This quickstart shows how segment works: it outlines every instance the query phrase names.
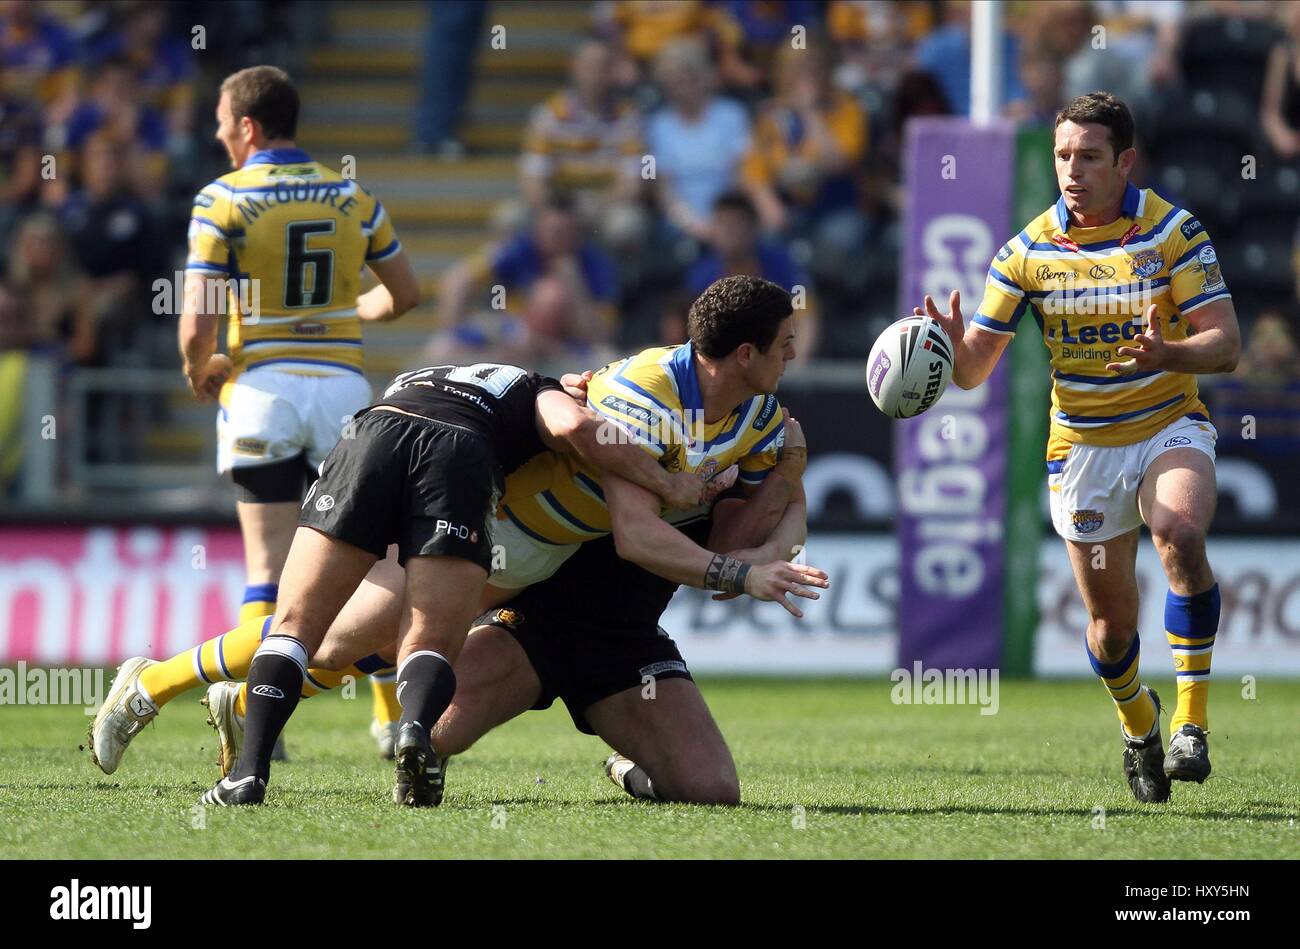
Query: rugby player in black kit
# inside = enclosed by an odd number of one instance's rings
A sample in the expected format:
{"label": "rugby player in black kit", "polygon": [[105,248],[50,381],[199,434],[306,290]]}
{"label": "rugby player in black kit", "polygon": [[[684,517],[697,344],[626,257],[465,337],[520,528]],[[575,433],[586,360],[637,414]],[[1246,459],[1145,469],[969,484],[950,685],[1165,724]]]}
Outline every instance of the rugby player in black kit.
{"label": "rugby player in black kit", "polygon": [[429,750],[428,730],[446,708],[455,690],[454,662],[475,614],[492,561],[491,520],[506,475],[541,450],[575,451],[660,495],[671,507],[698,504],[703,486],[698,478],[668,474],[634,444],[598,431],[604,425],[565,394],[556,381],[509,365],[481,364],[467,367],[434,367],[401,374],[378,402],[357,415],[354,430],[342,438],[323,463],[320,476],[307,495],[280,586],[280,598],[270,628],[250,667],[243,751],[232,772],[202,797],[205,804],[258,804],[264,796],[274,742],[296,706],[307,665],[335,617],[391,543],[397,545],[399,562],[406,568],[405,597],[399,632],[398,694],[403,708],[396,748],[399,771],[406,770],[410,795],[420,799],[440,777],[427,771],[436,760]]}
{"label": "rugby player in black kit", "polygon": [[[201,798],[205,804],[259,804],[264,797],[273,743],[295,708],[304,671],[338,614],[391,543],[406,571],[398,628],[398,694],[403,709],[397,743],[397,802],[418,807],[440,802],[442,789],[441,760],[433,751],[428,734],[457,692],[453,668],[479,604],[493,560],[490,527],[505,475],[541,450],[577,451],[592,463],[656,493],[670,508],[687,509],[711,499],[697,475],[665,472],[650,455],[573,400],[554,381],[512,366],[484,364],[467,367],[434,367],[400,375],[378,403],[358,415],[354,432],[337,443],[308,495],[286,567],[276,614],[250,668],[242,753],[231,772]],[[816,597],[798,585],[827,586],[824,573],[783,563],[754,567],[748,592],[765,600],[793,594]],[[731,586],[713,587],[740,594],[746,589],[742,572]]]}

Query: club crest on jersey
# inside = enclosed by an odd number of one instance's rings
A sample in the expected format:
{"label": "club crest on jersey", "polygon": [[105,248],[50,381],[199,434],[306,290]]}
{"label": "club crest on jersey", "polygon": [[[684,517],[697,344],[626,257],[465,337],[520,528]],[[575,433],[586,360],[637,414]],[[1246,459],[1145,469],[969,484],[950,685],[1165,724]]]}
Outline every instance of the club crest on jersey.
{"label": "club crest on jersey", "polygon": [[1130,260],[1131,271],[1136,279],[1145,279],[1151,277],[1162,269],[1164,265],[1164,260],[1158,250],[1147,250],[1135,254]]}
{"label": "club crest on jersey", "polygon": [[1104,522],[1104,514],[1098,511],[1087,509],[1072,512],[1071,517],[1074,530],[1079,534],[1092,534],[1099,530]]}
{"label": "club crest on jersey", "polygon": [[711,479],[718,469],[719,465],[717,458],[709,458],[702,465],[695,469],[695,474],[703,481],[707,481]]}

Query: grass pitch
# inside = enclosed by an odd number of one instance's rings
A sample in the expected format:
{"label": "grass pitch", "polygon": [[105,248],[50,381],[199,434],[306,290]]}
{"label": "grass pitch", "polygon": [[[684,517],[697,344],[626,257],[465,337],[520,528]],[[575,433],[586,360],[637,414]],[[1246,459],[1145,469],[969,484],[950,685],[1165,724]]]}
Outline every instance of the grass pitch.
{"label": "grass pitch", "polygon": [[[214,737],[193,692],[175,701],[133,744],[115,776],[101,775],[83,749],[88,720],[80,708],[0,706],[0,858],[429,858],[631,858],[1204,858],[1300,858],[1300,755],[1295,754],[1300,682],[1261,681],[1256,700],[1245,700],[1234,681],[1215,682],[1211,698],[1213,776],[1205,785],[1175,784],[1171,803],[1144,807],[1133,801],[1121,775],[1118,722],[1103,689],[1095,681],[1002,683],[999,714],[982,717],[977,706],[892,705],[888,681],[704,679],[701,686],[736,756],[745,804],[736,809],[633,802],[605,780],[600,769],[606,746],[575,731],[561,706],[524,716],[493,733],[449,766],[447,798],[439,809],[412,812],[390,804],[391,765],[376,758],[368,735],[369,693],[363,684],[354,702],[333,694],[302,704],[286,732],[291,762],[276,766],[266,807],[231,811],[196,807],[197,798],[216,778]],[[1154,682],[1171,699],[1172,682]]]}

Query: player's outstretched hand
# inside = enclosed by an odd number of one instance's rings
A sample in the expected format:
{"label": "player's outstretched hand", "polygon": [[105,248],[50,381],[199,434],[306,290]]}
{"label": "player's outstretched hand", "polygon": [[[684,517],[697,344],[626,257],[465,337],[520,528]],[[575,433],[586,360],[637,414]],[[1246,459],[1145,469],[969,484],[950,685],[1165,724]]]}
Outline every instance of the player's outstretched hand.
{"label": "player's outstretched hand", "polygon": [[1137,345],[1120,347],[1116,351],[1117,355],[1132,357],[1124,362],[1114,362],[1107,364],[1106,368],[1122,375],[1128,375],[1141,371],[1149,371],[1162,368],[1166,357],[1167,347],[1162,335],[1161,324],[1157,306],[1152,303],[1146,313],[1146,332],[1135,336],[1132,342]]}
{"label": "player's outstretched hand", "polygon": [[777,561],[772,563],[752,567],[745,578],[745,592],[759,600],[779,602],[789,612],[797,618],[802,618],[802,612],[785,597],[789,594],[815,600],[821,595],[810,587],[829,588],[829,579],[825,572],[815,567],[784,561]]}
{"label": "player's outstretched hand", "polygon": [[233,372],[233,364],[229,357],[221,353],[216,353],[211,356],[203,366],[186,366],[184,370],[191,390],[196,399],[201,403],[217,399],[222,387],[229,379]]}
{"label": "player's outstretched hand", "polygon": [[580,374],[566,373],[560,379],[561,386],[568,395],[581,405],[585,406],[587,402],[587,390],[588,384],[594,373],[589,370]]}
{"label": "player's outstretched hand", "polygon": [[960,309],[960,292],[955,290],[950,293],[949,314],[940,313],[931,296],[925,295],[924,300],[925,310],[914,308],[914,315],[920,316],[928,315],[941,325],[947,333],[955,347],[960,344],[964,336],[964,322]]}

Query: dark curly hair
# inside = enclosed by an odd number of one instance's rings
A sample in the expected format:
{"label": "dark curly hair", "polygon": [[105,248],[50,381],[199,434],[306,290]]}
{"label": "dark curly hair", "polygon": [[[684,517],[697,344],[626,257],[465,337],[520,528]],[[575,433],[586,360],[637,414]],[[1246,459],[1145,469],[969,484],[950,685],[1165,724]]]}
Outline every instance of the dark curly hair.
{"label": "dark curly hair", "polygon": [[1130,111],[1123,101],[1108,92],[1098,91],[1079,96],[1071,100],[1056,116],[1054,128],[1066,121],[1082,124],[1101,124],[1109,130],[1108,138],[1113,148],[1113,163],[1117,162],[1119,154],[1134,146],[1135,124]]}
{"label": "dark curly hair", "polygon": [[722,278],[710,285],[693,303],[688,314],[688,335],[696,350],[709,358],[726,357],[744,343],[751,343],[764,354],[775,340],[781,322],[793,314],[791,294],[773,282],[755,276],[739,275]]}

